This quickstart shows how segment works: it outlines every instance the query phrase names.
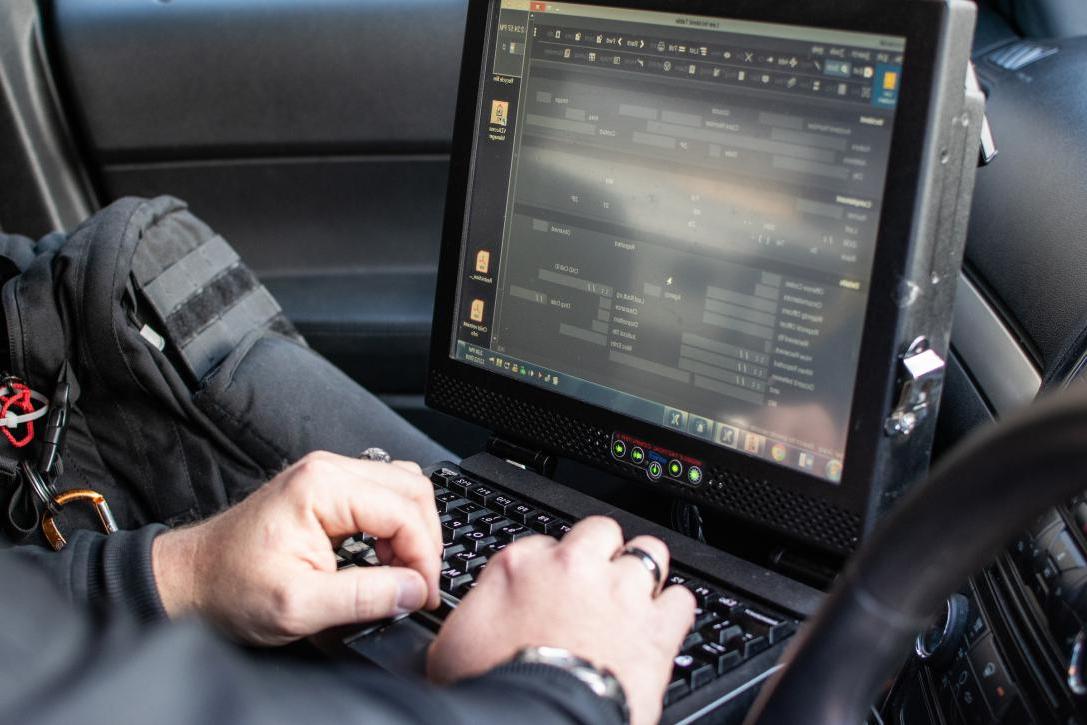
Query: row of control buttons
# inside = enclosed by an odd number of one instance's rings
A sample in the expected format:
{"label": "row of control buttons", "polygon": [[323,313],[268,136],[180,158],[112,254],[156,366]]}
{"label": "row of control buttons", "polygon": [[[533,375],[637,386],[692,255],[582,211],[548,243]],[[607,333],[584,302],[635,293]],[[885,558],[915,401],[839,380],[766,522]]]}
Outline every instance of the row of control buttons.
{"label": "row of control buttons", "polygon": [[987,725],[991,723],[1014,724],[1029,722],[1029,717],[1018,695],[1018,691],[997,651],[984,616],[977,605],[972,590],[964,593],[967,613],[958,646],[950,663],[935,673],[939,686],[939,699],[944,716],[948,722],[972,725]]}
{"label": "row of control buttons", "polygon": [[699,486],[703,480],[703,473],[700,467],[696,465],[686,465],[678,459],[665,456],[651,449],[648,453],[642,446],[628,445],[626,441],[616,438],[612,444],[612,456],[617,460],[629,463],[639,467],[644,467],[647,477],[651,480],[658,480],[666,474],[669,478],[687,483],[693,486]]}
{"label": "row of control buttons", "polygon": [[1032,528],[1013,543],[1012,557],[1022,579],[1036,600],[1063,658],[1067,662],[1081,628],[1081,619],[1076,606],[1087,593],[1087,560],[1058,510],[1053,509],[1039,519]]}

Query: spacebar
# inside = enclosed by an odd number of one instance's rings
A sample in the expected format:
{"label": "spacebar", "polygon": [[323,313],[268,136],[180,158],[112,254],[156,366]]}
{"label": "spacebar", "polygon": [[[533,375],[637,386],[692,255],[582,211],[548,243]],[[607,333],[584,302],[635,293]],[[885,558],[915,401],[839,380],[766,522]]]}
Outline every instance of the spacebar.
{"label": "spacebar", "polygon": [[460,601],[445,592],[442,592],[439,607],[435,610],[419,610],[412,614],[412,619],[436,633],[440,628],[446,619]]}

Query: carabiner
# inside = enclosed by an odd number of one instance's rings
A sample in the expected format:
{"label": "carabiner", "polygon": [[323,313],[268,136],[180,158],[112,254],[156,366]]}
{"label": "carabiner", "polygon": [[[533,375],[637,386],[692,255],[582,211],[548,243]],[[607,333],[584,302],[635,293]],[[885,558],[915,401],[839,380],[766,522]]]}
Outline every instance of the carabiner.
{"label": "carabiner", "polygon": [[[57,507],[62,507],[73,501],[82,500],[89,501],[94,507],[106,534],[111,534],[119,530],[107,501],[103,495],[91,489],[73,489],[56,495],[53,500]],[[57,527],[54,514],[48,511],[43,515],[42,524],[42,529],[46,538],[55,551],[59,551],[66,545],[67,541]]]}

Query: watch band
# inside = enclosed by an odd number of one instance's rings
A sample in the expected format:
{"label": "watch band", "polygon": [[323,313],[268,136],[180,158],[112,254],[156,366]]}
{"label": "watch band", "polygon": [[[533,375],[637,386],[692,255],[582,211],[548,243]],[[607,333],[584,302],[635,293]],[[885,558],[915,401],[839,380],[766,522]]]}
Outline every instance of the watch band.
{"label": "watch band", "polygon": [[545,664],[560,668],[572,675],[587,686],[598,696],[611,702],[616,706],[624,723],[630,723],[629,710],[626,695],[621,683],[609,669],[601,668],[563,648],[544,646],[531,646],[520,650],[514,657],[512,661],[516,663]]}

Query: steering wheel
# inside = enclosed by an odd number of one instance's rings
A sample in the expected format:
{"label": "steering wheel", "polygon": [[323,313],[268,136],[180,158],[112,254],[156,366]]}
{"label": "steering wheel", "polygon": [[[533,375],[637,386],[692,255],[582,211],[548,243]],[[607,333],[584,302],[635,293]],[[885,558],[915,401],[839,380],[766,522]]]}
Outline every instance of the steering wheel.
{"label": "steering wheel", "polygon": [[796,723],[836,725],[863,722],[881,686],[893,675],[909,649],[909,643],[939,607],[970,576],[992,561],[1002,546],[1043,512],[1087,488],[1087,385],[1081,385],[1038,402],[1000,424],[975,433],[937,466],[927,482],[906,496],[851,561],[820,610],[782,657],[785,666],[763,689],[745,721],[746,725]]}

